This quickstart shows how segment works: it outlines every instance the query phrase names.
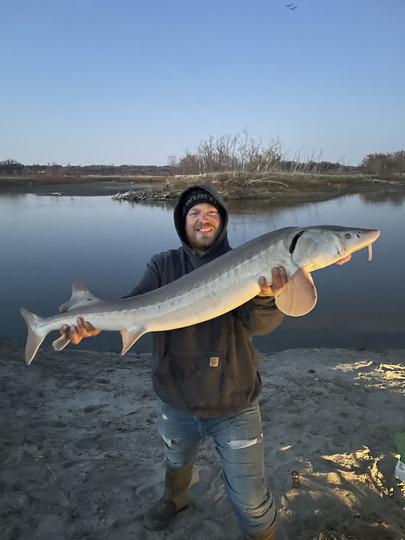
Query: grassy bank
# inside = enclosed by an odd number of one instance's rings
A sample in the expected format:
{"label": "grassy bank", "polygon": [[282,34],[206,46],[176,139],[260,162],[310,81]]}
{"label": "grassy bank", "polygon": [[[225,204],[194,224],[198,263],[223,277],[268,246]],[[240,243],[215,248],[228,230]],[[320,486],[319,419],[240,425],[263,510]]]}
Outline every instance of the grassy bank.
{"label": "grassy bank", "polygon": [[316,198],[317,193],[332,196],[369,190],[403,189],[405,185],[405,175],[393,175],[382,177],[359,174],[350,175],[298,173],[257,173],[226,172],[195,175],[155,176],[86,176],[74,177],[42,175],[19,177],[0,177],[0,191],[12,193],[31,193],[65,195],[105,195],[125,192],[129,200],[158,200],[175,198],[187,186],[195,184],[210,184],[223,194],[225,199],[265,198],[302,196],[306,198]]}

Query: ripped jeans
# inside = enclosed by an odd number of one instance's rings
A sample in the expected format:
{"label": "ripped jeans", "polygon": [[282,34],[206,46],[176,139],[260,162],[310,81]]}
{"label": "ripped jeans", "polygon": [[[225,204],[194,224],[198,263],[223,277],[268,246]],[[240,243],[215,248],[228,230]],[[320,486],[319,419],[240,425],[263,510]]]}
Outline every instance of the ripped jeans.
{"label": "ripped jeans", "polygon": [[164,441],[164,453],[166,465],[170,468],[182,468],[192,465],[195,461],[200,440],[205,436],[212,436],[221,461],[223,478],[227,495],[235,513],[239,526],[249,532],[259,532],[267,530],[275,521],[276,511],[272,496],[268,488],[264,464],[264,447],[260,410],[257,402],[242,412],[227,416],[204,418],[193,416],[182,412],[162,402],[162,411],[158,421],[159,432]]}

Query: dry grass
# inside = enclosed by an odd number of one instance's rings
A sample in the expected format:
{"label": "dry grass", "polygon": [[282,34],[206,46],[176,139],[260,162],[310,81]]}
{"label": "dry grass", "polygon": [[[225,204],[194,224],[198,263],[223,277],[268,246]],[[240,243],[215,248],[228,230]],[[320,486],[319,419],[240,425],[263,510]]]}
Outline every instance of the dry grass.
{"label": "dry grass", "polygon": [[354,191],[368,188],[372,185],[405,185],[405,174],[401,177],[396,176],[395,180],[389,179],[376,179],[366,175],[358,174],[352,175],[297,173],[260,173],[256,174],[236,172],[228,173],[211,173],[198,175],[174,176],[167,177],[165,183],[161,188],[171,192],[179,192],[194,184],[203,184],[212,185],[228,199],[251,198],[279,193],[290,194],[340,191]]}
{"label": "dry grass", "polygon": [[91,176],[73,177],[42,175],[26,177],[0,177],[0,188],[5,187],[9,190],[17,192],[56,191],[69,190],[70,194],[83,194],[84,188],[89,193],[100,194],[109,186],[114,192],[133,190],[129,199],[134,200],[143,200],[152,199],[159,200],[176,198],[186,187],[197,184],[205,184],[213,186],[227,199],[265,198],[302,196],[308,198],[315,197],[320,194],[327,194],[331,196],[373,189],[374,190],[398,187],[400,189],[405,186],[405,175],[399,175],[376,178],[370,175],[356,174],[327,174],[270,172],[264,173],[223,172],[195,175],[149,176]]}

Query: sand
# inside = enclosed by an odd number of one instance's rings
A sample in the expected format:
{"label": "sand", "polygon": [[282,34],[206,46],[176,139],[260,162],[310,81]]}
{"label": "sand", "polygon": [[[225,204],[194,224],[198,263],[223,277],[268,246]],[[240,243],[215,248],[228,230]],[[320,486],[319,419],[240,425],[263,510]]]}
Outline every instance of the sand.
{"label": "sand", "polygon": [[[158,403],[152,388],[149,371],[149,355],[83,352],[71,348],[58,353],[43,346],[31,366],[24,365],[22,345],[2,339],[0,343],[1,402],[0,539],[5,540],[158,540],[235,540],[239,538],[238,528],[224,492],[219,463],[210,439],[203,440],[194,472],[192,489],[193,505],[178,515],[164,532],[151,532],[142,528],[142,512],[161,495],[164,471],[160,441],[156,426]],[[405,431],[405,351],[391,350],[383,352],[336,349],[299,349],[262,356],[261,370],[264,386],[261,402],[266,450],[266,462],[270,483],[279,511],[278,540],[377,540],[405,538],[405,485],[394,478],[394,469],[398,455],[392,440],[392,431]],[[293,487],[291,471],[299,473],[299,487]]]}

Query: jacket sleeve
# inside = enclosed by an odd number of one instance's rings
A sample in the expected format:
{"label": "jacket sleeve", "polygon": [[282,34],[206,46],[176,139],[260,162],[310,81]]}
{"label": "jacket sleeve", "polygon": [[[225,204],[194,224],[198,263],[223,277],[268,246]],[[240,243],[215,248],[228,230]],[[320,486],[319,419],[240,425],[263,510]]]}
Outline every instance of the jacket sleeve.
{"label": "jacket sleeve", "polygon": [[123,298],[126,298],[139,295],[156,289],[160,287],[161,285],[160,273],[155,257],[152,257],[148,263],[145,270],[143,276],[138,284],[132,290],[129,294],[124,296]]}
{"label": "jacket sleeve", "polygon": [[284,318],[284,314],[278,309],[275,303],[274,297],[261,297],[257,296],[248,302],[237,308],[236,313],[237,316],[249,332],[253,335],[264,335],[270,333],[281,324]]}

